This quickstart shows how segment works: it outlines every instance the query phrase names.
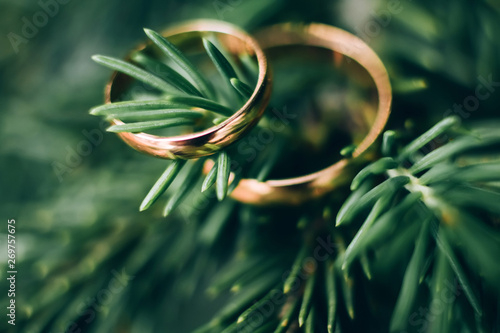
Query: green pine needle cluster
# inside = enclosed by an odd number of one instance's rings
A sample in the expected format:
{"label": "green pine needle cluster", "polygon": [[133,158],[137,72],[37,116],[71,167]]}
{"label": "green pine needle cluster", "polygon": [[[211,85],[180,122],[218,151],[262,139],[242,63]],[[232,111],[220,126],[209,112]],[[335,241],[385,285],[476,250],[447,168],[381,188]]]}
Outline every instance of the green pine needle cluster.
{"label": "green pine needle cluster", "polygon": [[[147,36],[171,63],[179,67],[181,71],[176,70],[167,62],[155,59],[144,52],[136,51],[129,57],[133,63],[105,56],[97,55],[91,57],[94,61],[109,68],[127,75],[156,89],[159,93],[154,99],[115,102],[95,107],[89,112],[93,115],[122,120],[124,124],[110,126],[106,131],[113,132],[130,132],[135,133],[181,126],[190,126],[193,131],[200,131],[211,125],[216,125],[228,119],[252,94],[252,89],[240,79],[230,62],[214,44],[206,38],[201,39],[205,50],[228,88],[233,94],[229,100],[234,103],[225,103],[228,99],[222,88],[218,91],[214,88],[214,84],[206,79],[207,75],[200,72],[182,51],[160,34],[150,29],[144,29]],[[197,183],[201,169],[206,158],[201,158],[196,161],[173,160],[148,193],[140,206],[140,212],[149,209],[177,178],[182,185],[167,202],[164,211],[165,217],[179,205],[185,196]],[[213,156],[215,163],[202,183],[202,193],[216,184],[216,192],[218,200],[223,200],[228,193],[231,159],[226,151],[220,151]],[[185,164],[190,170],[179,176]],[[248,59],[241,63],[250,63]]]}
{"label": "green pine needle cluster", "polygon": [[[491,222],[498,213],[500,165],[489,153],[500,146],[500,136],[490,128],[478,126],[469,131],[462,127],[458,117],[448,117],[414,140],[404,145],[405,134],[391,130],[384,133],[381,151],[383,156],[360,171],[350,185],[352,193],[345,201],[334,218],[335,204],[328,204],[328,197],[316,204],[295,223],[302,232],[303,246],[295,256],[274,257],[266,259],[255,253],[253,246],[245,246],[236,253],[241,253],[218,274],[207,290],[213,296],[229,292],[234,294],[231,300],[205,325],[195,332],[270,332],[303,331],[307,333],[325,330],[330,333],[364,327],[353,323],[358,314],[366,312],[360,298],[369,304],[372,293],[370,283],[384,275],[390,256],[397,262],[395,253],[403,248],[408,258],[405,271],[400,272],[399,292],[394,297],[392,314],[387,330],[393,332],[424,329],[430,332],[448,332],[475,327],[483,331],[495,326],[488,293],[498,294],[499,269],[495,262],[495,254],[500,252],[500,237]],[[119,60],[98,56],[94,60],[143,82],[162,92],[156,99],[112,103],[94,108],[92,114],[138,122],[112,126],[109,130],[136,132],[181,125],[217,124],[232,114],[232,107],[225,106],[224,99],[182,53],[179,49],[155,32],[146,29],[147,35],[166,55],[182,69],[182,74],[165,64],[136,51],[130,59],[141,67]],[[182,203],[197,184],[205,158],[195,161],[175,160],[169,165],[142,202],[140,210],[146,210],[165,192],[176,178],[181,185],[169,199],[164,210],[165,216]],[[214,44],[203,38],[203,46],[226,85],[242,102],[252,94],[251,88],[238,79],[235,69]],[[201,184],[202,193],[214,186],[217,198],[222,201],[230,190],[229,182],[231,161],[227,151],[215,154],[212,167]],[[203,244],[215,246],[217,236],[235,210],[234,203],[227,199],[209,218],[199,232]],[[334,249],[324,261],[315,257],[315,237],[326,234],[334,242]],[[442,303],[444,310],[429,320],[429,316],[419,319],[418,306]],[[259,219],[259,208],[239,207],[237,211],[243,221]],[[442,302],[443,288],[454,294],[464,293],[467,302]],[[258,179],[263,180],[277,161],[270,160],[260,168]],[[475,315],[473,322],[464,322],[458,319],[471,308]],[[340,155],[349,157],[355,146],[350,145],[341,150]],[[151,72],[160,65],[166,74],[159,78]],[[287,265],[292,268],[284,279],[282,273]],[[368,297],[359,296],[361,288],[368,291]],[[267,220],[278,214],[266,211]]]}
{"label": "green pine needle cluster", "polygon": [[[6,29],[0,53],[3,144],[0,148],[2,199],[0,205],[7,218],[16,218],[17,267],[16,292],[16,326],[0,321],[1,332],[119,332],[142,333],[171,332],[285,332],[289,333],[362,332],[427,333],[498,332],[500,300],[498,266],[500,215],[498,209],[500,183],[498,131],[499,125],[500,85],[500,7],[495,0],[419,1],[316,1],[305,6],[301,1],[213,1],[114,0],[104,1],[88,0],[83,4],[55,2],[4,2],[5,10],[0,11]],[[158,27],[198,18],[225,19],[252,33],[274,23],[291,21],[324,22],[356,34],[374,49],[386,66],[394,89],[392,115],[372,163],[360,172],[351,185],[299,207],[250,207],[227,198],[218,202],[215,168],[202,180],[193,160],[167,167],[163,161],[134,153],[113,136],[104,134],[99,119],[86,115],[87,110],[101,100],[106,73],[88,61],[91,53],[123,53],[136,43],[144,23]],[[316,84],[320,74],[311,62],[288,65],[271,62],[274,78],[272,104],[291,111],[304,110],[304,116],[290,122],[267,148],[259,152],[246,177],[262,180],[305,174],[329,165],[343,146],[341,156],[350,157],[355,140],[334,135],[340,142],[328,153],[316,112],[319,108],[329,117],[337,111],[359,110],[359,90],[348,82],[335,79],[324,89]],[[99,116],[121,119],[125,123],[184,119],[188,124],[150,131],[176,131],[213,126],[230,117],[249,89],[219,74],[206,50],[202,54],[214,75],[202,77],[223,93],[213,100],[184,69],[157,49],[151,53],[135,53],[129,57],[138,78],[152,79],[152,86],[91,111]],[[193,188],[165,220],[155,206],[139,214],[137,198],[148,193],[152,175],[161,174],[166,167],[173,168],[157,183],[158,193],[174,179],[170,173],[180,170],[164,196],[171,197],[188,185],[187,174],[197,174]],[[13,48],[9,41],[11,32],[22,37],[25,19],[40,18],[44,6],[59,3],[59,11],[32,37]],[[254,67],[253,58],[243,55],[234,69],[242,82],[254,83],[246,74]],[[313,133],[317,144],[299,146],[300,161],[286,149],[305,138],[304,133]],[[7,266],[4,256],[0,282],[1,290],[8,291]],[[490,94],[471,109],[477,89]],[[232,165],[240,156],[227,148]],[[419,135],[446,117],[433,131]],[[224,54],[216,39],[207,38]],[[214,166],[220,156],[212,156]]]}
{"label": "green pine needle cluster", "polygon": [[[469,303],[457,306],[472,307],[476,315],[476,326],[486,329],[492,325],[492,313],[485,314],[487,292],[500,294],[498,283],[500,268],[495,262],[500,249],[500,235],[494,228],[493,217],[500,215],[498,185],[500,177],[500,161],[494,157],[482,156],[481,150],[500,147],[500,135],[493,127],[475,128],[468,133],[456,136],[451,140],[450,131],[457,126],[458,118],[452,117],[443,120],[421,136],[399,150],[397,154],[380,159],[362,170],[352,182],[351,187],[354,191],[339,211],[336,221],[336,226],[343,226],[353,222],[363,211],[370,211],[346,250],[341,269],[347,272],[353,263],[366,251],[389,241],[398,228],[414,228],[414,240],[415,246],[405,273],[390,325],[390,330],[396,332],[406,329],[419,292],[427,289],[430,293],[428,303],[440,302],[440,292],[446,282],[457,280]],[[429,331],[442,332],[464,329],[458,315],[462,309],[449,307],[431,326]],[[420,150],[428,145],[437,142],[446,143],[425,154]],[[469,279],[478,277],[483,292],[476,289]],[[379,173],[387,178],[375,187],[371,186]],[[383,151],[394,151],[396,147],[384,146]],[[484,215],[491,218],[482,219]]]}
{"label": "green pine needle cluster", "polygon": [[[394,296],[391,320],[386,330],[390,332],[427,332],[490,331],[496,326],[495,300],[500,294],[499,285],[500,269],[496,262],[500,247],[500,233],[494,228],[500,215],[499,202],[500,161],[494,153],[500,146],[500,134],[493,129],[500,124],[479,125],[467,130],[459,125],[458,117],[444,119],[418,138],[401,147],[401,133],[387,130],[382,150],[393,153],[377,160],[360,171],[351,184],[352,193],[340,208],[335,218],[331,213],[335,206],[325,201],[322,216],[317,216],[318,204],[297,221],[297,227],[303,234],[303,246],[296,254],[285,279],[277,258],[255,260],[252,256],[237,259],[217,276],[207,292],[218,294],[225,290],[233,291],[235,297],[206,325],[198,329],[195,333],[216,332],[346,332],[366,330],[359,316],[366,316],[367,305],[375,314],[377,305],[373,304],[377,280],[390,279],[390,285],[398,291]],[[319,227],[334,243],[330,251],[318,247],[326,241],[317,238]],[[464,320],[460,314],[474,311],[474,321]],[[258,220],[258,210],[253,209],[253,219]],[[398,265],[407,268],[400,273],[396,273]],[[419,309],[426,309],[422,315]]]}

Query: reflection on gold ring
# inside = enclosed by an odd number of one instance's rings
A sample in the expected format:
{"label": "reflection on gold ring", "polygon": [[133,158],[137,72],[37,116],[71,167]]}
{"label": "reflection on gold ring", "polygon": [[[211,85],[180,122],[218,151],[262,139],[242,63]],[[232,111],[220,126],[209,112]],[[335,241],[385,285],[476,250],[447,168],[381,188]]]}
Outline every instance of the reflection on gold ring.
{"label": "reflection on gold ring", "polygon": [[[189,40],[211,32],[221,36],[221,41],[231,54],[241,54],[245,53],[256,57],[259,71],[257,83],[252,95],[245,104],[224,122],[200,132],[184,135],[164,137],[143,133],[135,133],[123,132],[118,134],[128,145],[139,151],[156,157],[168,159],[192,159],[212,154],[226,147],[240,138],[257,123],[264,111],[269,101],[271,89],[271,80],[266,58],[262,50],[255,40],[240,29],[229,23],[211,20],[198,20],[183,24],[167,30],[162,34],[166,37]],[[105,102],[110,103],[115,101],[127,86],[128,80],[125,74],[114,72],[105,90]],[[110,122],[114,125],[124,124],[120,120],[114,119]],[[144,49],[147,45],[141,45],[136,50]]]}
{"label": "reflection on gold ring", "polygon": [[319,47],[331,50],[349,57],[360,64],[367,71],[374,81],[378,94],[378,106],[376,118],[368,133],[358,145],[351,158],[345,158],[322,170],[311,174],[294,178],[261,182],[255,179],[242,179],[231,194],[233,198],[244,203],[260,205],[283,204],[299,204],[311,199],[319,197],[327,193],[351,180],[349,166],[359,161],[368,148],[372,146],[383,130],[390,114],[392,95],[391,86],[387,72],[383,64],[374,51],[359,38],[341,29],[321,24],[294,24],[288,23],[270,27],[258,34],[256,38],[263,49],[268,50],[279,47],[297,45]]}

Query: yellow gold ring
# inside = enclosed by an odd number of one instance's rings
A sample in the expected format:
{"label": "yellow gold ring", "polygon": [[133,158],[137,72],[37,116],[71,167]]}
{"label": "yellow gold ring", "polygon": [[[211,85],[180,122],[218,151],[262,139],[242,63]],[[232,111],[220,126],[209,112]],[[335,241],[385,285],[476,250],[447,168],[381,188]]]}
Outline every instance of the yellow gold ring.
{"label": "yellow gold ring", "polygon": [[344,55],[354,60],[366,70],[373,80],[378,94],[378,104],[375,119],[369,131],[361,142],[357,146],[351,157],[342,159],[334,164],[320,171],[299,177],[279,180],[270,180],[262,182],[252,179],[242,179],[232,193],[232,197],[240,202],[259,205],[278,204],[299,204],[311,199],[319,197],[350,181],[352,176],[348,174],[352,164],[359,162],[380,135],[389,117],[392,98],[391,86],[387,72],[382,62],[373,50],[359,38],[341,29],[321,24],[280,24],[266,29],[255,36],[263,49],[267,52],[276,48],[292,46],[318,47],[333,51],[335,55]]}
{"label": "yellow gold ring", "polygon": [[[224,148],[239,139],[258,122],[268,103],[271,90],[271,81],[266,58],[261,48],[253,38],[240,29],[229,23],[211,20],[197,20],[180,25],[165,31],[162,35],[168,37],[170,41],[180,48],[187,47],[202,49],[201,37],[214,33],[222,45],[233,55],[247,54],[256,59],[258,67],[258,76],[256,85],[251,96],[242,107],[230,117],[221,123],[200,132],[190,134],[167,137],[163,137],[144,133],[137,133],[123,132],[118,134],[129,146],[141,152],[161,158],[170,159],[192,159],[210,155]],[[105,89],[105,103],[111,103],[117,101],[130,84],[131,79],[124,74],[115,71]],[[111,124],[116,126],[124,123],[118,119],[112,119]],[[142,44],[135,51],[151,47],[151,44]]]}

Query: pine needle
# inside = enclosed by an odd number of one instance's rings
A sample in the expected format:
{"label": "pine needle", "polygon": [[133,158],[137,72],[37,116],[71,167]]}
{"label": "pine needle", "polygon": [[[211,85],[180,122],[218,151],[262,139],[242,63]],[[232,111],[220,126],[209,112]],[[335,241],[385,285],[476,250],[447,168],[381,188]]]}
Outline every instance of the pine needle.
{"label": "pine needle", "polygon": [[198,119],[203,117],[204,113],[199,111],[195,111],[186,109],[165,109],[161,110],[139,111],[134,111],[124,112],[113,114],[109,114],[107,118],[110,119],[119,119],[122,121],[141,121],[158,120],[178,118],[185,118]]}
{"label": "pine needle", "polygon": [[430,129],[409,144],[403,149],[398,158],[400,160],[402,160],[414,153],[421,148],[440,135],[441,135],[446,131],[460,123],[460,119],[456,116],[452,116],[444,119],[435,125]]}
{"label": "pine needle", "polygon": [[414,164],[409,170],[412,174],[418,174],[418,173],[434,166],[460,153],[478,147],[483,146],[487,143],[481,139],[475,138],[468,136],[463,136],[465,137],[460,137],[434,150],[416,162]]}
{"label": "pine needle", "polygon": [[307,318],[310,314],[310,310],[313,302],[312,302],[314,290],[316,279],[316,272],[313,272],[308,278],[306,284],[303,295],[301,307],[299,313],[298,319],[299,327],[302,327],[305,322],[306,322]]}
{"label": "pine needle", "polygon": [[302,269],[303,260],[304,260],[308,252],[308,248],[307,245],[304,245],[298,254],[294,262],[290,273],[286,279],[283,286],[283,293],[288,294],[296,283],[297,277],[300,272]]}
{"label": "pine needle", "polygon": [[183,160],[174,160],[167,168],[157,181],[153,186],[141,204],[140,211],[143,211],[149,208],[170,185],[178,174],[187,161]]}
{"label": "pine needle", "polygon": [[231,78],[230,81],[231,84],[234,88],[242,97],[247,99],[251,97],[253,93],[253,92],[252,88],[243,82],[236,78]]}
{"label": "pine needle", "polygon": [[118,102],[106,104],[95,107],[90,110],[90,114],[98,116],[115,115],[123,112],[140,111],[154,110],[175,109],[183,108],[188,105],[165,100],[159,99],[158,100],[138,101],[134,101]]}
{"label": "pine needle", "polygon": [[190,164],[185,176],[181,183],[180,187],[176,191],[168,200],[165,206],[163,214],[166,217],[181,203],[183,198],[187,195],[190,190],[192,190],[198,179],[199,174],[201,171],[202,165],[204,161],[203,159],[198,159],[198,160]]}
{"label": "pine needle", "polygon": [[230,159],[228,155],[225,151],[221,151],[218,155],[217,168],[217,177],[216,192],[218,200],[221,201],[226,197],[228,190],[228,185],[230,173],[231,164]]}
{"label": "pine needle", "polygon": [[354,144],[350,144],[350,145],[343,147],[340,151],[340,155],[346,158],[351,158],[357,147],[358,146]]}
{"label": "pine needle", "polygon": [[194,107],[200,108],[218,113],[224,116],[231,116],[234,112],[234,110],[220,104],[211,100],[205,98],[193,96],[175,96],[171,95],[165,98],[165,99],[171,103],[188,105]]}
{"label": "pine needle", "polygon": [[327,262],[325,269],[326,292],[327,302],[327,327],[328,333],[333,333],[335,326],[337,311],[337,298],[335,268],[333,262]]}
{"label": "pine needle", "polygon": [[299,299],[297,298],[293,298],[287,302],[284,306],[285,307],[285,311],[282,318],[280,323],[274,332],[275,333],[283,333],[290,325],[292,321],[292,317],[294,314],[297,308],[299,303]]}
{"label": "pine needle", "polygon": [[393,159],[389,157],[385,157],[380,159],[373,163],[363,169],[356,175],[351,184],[351,189],[352,191],[356,190],[359,186],[365,179],[371,175],[377,175],[381,174],[390,169],[398,168],[398,163]]}
{"label": "pine needle", "polygon": [[481,317],[483,312],[481,308],[480,303],[473,291],[472,287],[460,263],[456,257],[446,237],[443,232],[439,231],[435,234],[436,242],[441,250],[448,260],[450,265],[455,273],[461,285],[464,290],[466,296],[475,312]]}
{"label": "pine needle", "polygon": [[221,234],[223,230],[224,226],[229,220],[229,218],[233,212],[237,202],[230,200],[225,200],[224,202],[218,205],[210,213],[206,218],[198,233],[198,239],[201,243],[205,245],[212,246]]}
{"label": "pine needle", "polygon": [[135,52],[131,55],[131,59],[142,66],[150,72],[163,79],[163,80],[179,90],[188,94],[191,95],[202,97],[202,95],[197,88],[181,75],[170,67],[163,63],[147,56],[140,52]]}
{"label": "pine needle", "polygon": [[229,287],[239,278],[245,274],[249,271],[255,269],[264,258],[260,257],[252,257],[236,260],[235,260],[229,265],[224,269],[221,270],[214,278],[213,282],[208,289],[207,292],[211,294],[216,294]]}
{"label": "pine needle", "polygon": [[360,261],[361,267],[364,273],[368,280],[371,280],[372,278],[372,274],[370,265],[368,257],[366,252],[362,252],[360,256]]}
{"label": "pine needle", "polygon": [[314,306],[312,306],[306,321],[305,326],[305,333],[315,333],[316,314],[316,311]]}
{"label": "pine needle", "polygon": [[212,61],[223,78],[229,84],[231,78],[237,78],[236,73],[233,68],[229,62],[216,46],[207,39],[203,38],[203,43],[204,47]]}
{"label": "pine needle", "polygon": [[389,130],[385,132],[384,131],[383,138],[381,148],[382,155],[388,157],[393,156],[395,149],[396,134],[393,130]]}
{"label": "pine needle", "polygon": [[91,57],[95,62],[117,71],[121,72],[147,84],[154,88],[164,92],[171,93],[176,92],[175,88],[160,78],[140,68],[125,61],[118,59],[110,57],[99,55],[95,55]]}
{"label": "pine needle", "polygon": [[406,176],[397,176],[388,179],[363,195],[358,199],[360,200],[354,199],[356,195],[352,195],[353,200],[347,200],[345,204],[340,209],[336,219],[336,227],[346,222],[350,221],[355,214],[365,208],[379,198],[399,190],[410,181],[410,178]]}
{"label": "pine needle", "polygon": [[405,273],[400,291],[391,320],[390,327],[391,332],[402,331],[408,326],[408,319],[418,291],[420,273],[422,270],[425,263],[425,254],[428,242],[430,236],[429,231],[429,226],[433,218],[428,218],[427,220],[423,221],[419,235],[416,242],[414,251]]}
{"label": "pine needle", "polygon": [[281,272],[275,271],[269,271],[262,275],[257,279],[254,280],[252,284],[248,286],[238,294],[234,295],[233,300],[220,310],[219,314],[215,317],[217,321],[222,322],[232,317],[241,312],[252,302],[268,292],[270,288],[275,285],[280,277]]}
{"label": "pine needle", "polygon": [[357,245],[362,241],[364,236],[369,230],[372,225],[380,215],[387,207],[389,203],[388,198],[380,198],[375,204],[369,214],[365,221],[352,240],[345,251],[344,258],[342,265],[342,270],[346,270],[359,253],[362,251],[363,247]]}
{"label": "pine needle", "polygon": [[205,178],[203,182],[201,191],[204,192],[212,186],[216,182],[217,176],[218,165],[219,164],[215,163],[214,164]]}
{"label": "pine needle", "polygon": [[205,79],[204,77],[179,49],[165,38],[154,31],[146,28],[144,30],[146,34],[167,56],[184,70],[190,77],[203,95],[205,97],[212,99],[215,97],[210,85]]}
{"label": "pine needle", "polygon": [[275,289],[272,289],[268,294],[258,301],[251,306],[240,315],[237,320],[237,323],[243,323],[248,320],[253,313],[257,310],[261,308],[264,304],[267,304],[272,298],[274,296],[278,293],[280,292]]}
{"label": "pine needle", "polygon": [[194,125],[194,120],[186,118],[177,118],[175,119],[155,120],[117,125],[110,126],[107,130],[109,132],[130,132],[135,133],[142,132],[150,130],[167,128],[188,125]]}

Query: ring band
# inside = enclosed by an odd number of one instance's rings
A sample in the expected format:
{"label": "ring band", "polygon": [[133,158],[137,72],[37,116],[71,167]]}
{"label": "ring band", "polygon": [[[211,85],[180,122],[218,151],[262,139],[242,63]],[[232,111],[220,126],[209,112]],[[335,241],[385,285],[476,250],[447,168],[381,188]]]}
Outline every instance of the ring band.
{"label": "ring band", "polygon": [[373,50],[359,38],[341,29],[321,24],[312,24],[308,25],[287,23],[273,26],[262,31],[256,38],[264,50],[287,46],[310,46],[324,48],[349,57],[357,62],[367,71],[374,81],[378,94],[378,108],[375,120],[368,133],[354,151],[351,158],[345,158],[322,170],[311,174],[293,178],[278,180],[270,180],[262,182],[255,179],[242,179],[231,194],[234,199],[244,203],[259,205],[286,204],[296,205],[311,199],[319,197],[348,182],[352,179],[347,167],[359,161],[359,157],[365,153],[373,144],[381,133],[389,117],[392,98],[392,93],[388,74],[382,62]]}
{"label": "ring band", "polygon": [[[176,44],[186,43],[209,33],[215,33],[219,35],[220,41],[228,50],[232,54],[240,54],[245,53],[256,57],[259,71],[256,86],[251,96],[241,108],[223,122],[200,132],[184,135],[164,137],[143,133],[122,132],[118,134],[123,141],[136,150],[157,157],[167,159],[192,159],[210,155],[224,148],[239,139],[259,121],[269,101],[271,90],[271,80],[266,58],[261,48],[254,39],[242,30],[231,24],[213,20],[198,20],[183,24],[165,31],[162,35],[171,39]],[[105,89],[105,103],[113,103],[124,91],[130,81],[126,75],[115,71]],[[124,123],[117,119],[111,119],[111,125],[120,125]],[[144,43],[135,50],[141,50],[149,46]]]}

